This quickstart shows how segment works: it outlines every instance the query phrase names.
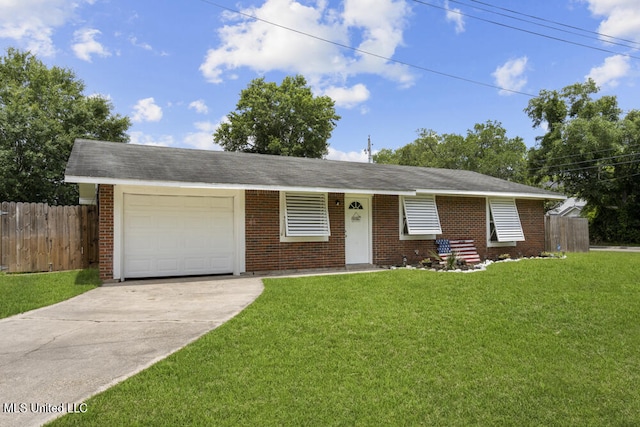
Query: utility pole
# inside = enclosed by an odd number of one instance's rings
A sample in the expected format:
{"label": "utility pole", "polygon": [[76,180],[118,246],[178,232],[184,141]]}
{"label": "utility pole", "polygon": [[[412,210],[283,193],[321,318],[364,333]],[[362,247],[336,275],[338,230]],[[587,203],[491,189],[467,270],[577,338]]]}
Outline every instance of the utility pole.
{"label": "utility pole", "polygon": [[372,163],[372,152],[371,145],[372,147],[370,136],[369,134],[368,139],[368,144],[366,150],[365,148],[365,152],[367,152],[368,156],[368,163]]}

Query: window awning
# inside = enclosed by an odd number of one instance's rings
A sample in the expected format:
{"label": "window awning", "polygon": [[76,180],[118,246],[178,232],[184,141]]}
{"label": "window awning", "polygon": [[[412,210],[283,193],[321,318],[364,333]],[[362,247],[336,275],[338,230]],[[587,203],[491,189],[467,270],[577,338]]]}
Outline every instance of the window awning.
{"label": "window awning", "polygon": [[409,235],[425,235],[442,234],[437,208],[434,196],[419,196],[417,197],[404,197],[403,199],[406,222]]}
{"label": "window awning", "polygon": [[514,199],[491,199],[489,202],[497,239],[500,242],[524,241],[525,239],[516,205]]}
{"label": "window awning", "polygon": [[293,237],[322,236],[330,236],[329,218],[327,204],[327,193],[295,193],[287,192],[285,195],[285,214],[286,236]]}

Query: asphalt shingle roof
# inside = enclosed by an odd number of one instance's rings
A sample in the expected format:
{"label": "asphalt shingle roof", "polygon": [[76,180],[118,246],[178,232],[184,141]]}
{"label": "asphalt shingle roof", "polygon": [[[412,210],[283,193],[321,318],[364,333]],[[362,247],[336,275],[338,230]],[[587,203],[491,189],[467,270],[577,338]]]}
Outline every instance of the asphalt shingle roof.
{"label": "asphalt shingle roof", "polygon": [[492,193],[519,194],[535,198],[562,198],[561,194],[496,178],[470,171],[337,161],[242,153],[159,147],[78,139],[75,143],[66,168],[66,179],[71,182],[131,182],[136,181],[197,184],[252,188],[272,188],[277,189],[304,188],[342,191],[346,190],[389,193],[422,190],[430,190],[440,193]]}

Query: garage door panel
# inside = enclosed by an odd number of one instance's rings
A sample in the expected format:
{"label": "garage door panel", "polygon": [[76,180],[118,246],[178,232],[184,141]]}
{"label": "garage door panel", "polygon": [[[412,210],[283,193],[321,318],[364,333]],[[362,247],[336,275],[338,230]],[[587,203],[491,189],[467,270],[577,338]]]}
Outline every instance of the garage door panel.
{"label": "garage door panel", "polygon": [[152,215],[131,215],[128,219],[130,225],[132,229],[146,229],[154,227]]}
{"label": "garage door panel", "polygon": [[231,256],[227,255],[223,255],[216,257],[212,258],[212,266],[215,270],[219,271],[228,270],[229,268],[233,269],[233,260]]}
{"label": "garage door panel", "polygon": [[180,273],[180,259],[173,257],[169,258],[165,257],[155,258],[156,267],[157,271],[165,275],[169,275],[175,273]]}
{"label": "garage door panel", "polygon": [[162,254],[171,253],[175,253],[178,251],[183,249],[182,245],[179,244],[182,237],[181,233],[169,231],[165,231],[155,239],[155,245],[149,247],[145,250],[152,253],[156,252]]}
{"label": "garage door panel", "polygon": [[124,267],[125,277],[142,277],[207,274],[232,273],[234,268],[234,219],[232,198],[135,195],[125,194],[124,201]]}
{"label": "garage door panel", "polygon": [[210,269],[210,263],[208,259],[203,257],[186,257],[184,260],[186,269],[196,271],[201,271],[205,270]]}
{"label": "garage door panel", "polygon": [[185,237],[189,243],[190,249],[192,251],[198,250],[205,251],[210,251],[213,247],[213,242],[205,237],[196,235],[190,236],[185,236]]}
{"label": "garage door panel", "polygon": [[149,258],[131,258],[127,260],[127,264],[129,272],[134,276],[131,277],[140,277],[139,275],[144,272],[151,271],[153,267],[153,261]]}

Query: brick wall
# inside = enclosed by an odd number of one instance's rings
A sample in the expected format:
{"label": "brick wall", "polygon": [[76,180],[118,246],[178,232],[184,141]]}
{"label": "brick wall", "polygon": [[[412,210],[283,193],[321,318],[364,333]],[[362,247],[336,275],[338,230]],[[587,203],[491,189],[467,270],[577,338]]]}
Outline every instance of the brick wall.
{"label": "brick wall", "polygon": [[460,240],[473,239],[480,258],[483,259],[488,256],[486,240],[486,198],[437,196],[436,199],[443,232],[443,236],[437,236],[451,240]]}
{"label": "brick wall", "polygon": [[[250,272],[261,271],[341,267],[345,266],[344,211],[344,193],[328,193],[328,207],[332,234],[327,242],[280,242],[280,200],[278,191],[247,190],[245,194],[246,238],[246,270]],[[517,200],[517,206],[526,240],[513,247],[488,248],[486,242],[486,203],[485,198],[436,196],[436,200],[443,233],[440,237],[450,239],[473,239],[481,259],[494,257],[507,252],[513,257],[538,255],[544,249],[544,208],[542,200]],[[399,196],[385,195],[375,195],[372,199],[372,231],[373,263],[379,265],[401,265],[403,254],[412,264],[430,255],[436,248],[435,240],[399,240]],[[110,185],[100,185],[98,190],[99,234],[99,267],[101,280],[113,280],[113,217],[114,187]]]}
{"label": "brick wall", "polygon": [[98,188],[98,208],[99,260],[99,268],[100,278],[104,281],[113,280],[113,252],[114,244],[113,240],[114,232],[114,189],[113,185],[107,185],[101,184]]}
{"label": "brick wall", "polygon": [[517,200],[516,203],[526,241],[518,243],[515,249],[515,253],[511,253],[512,256],[538,256],[545,248],[545,233],[544,218],[545,212],[543,200]]}
{"label": "brick wall", "polygon": [[[278,191],[247,190],[245,194],[246,238],[246,268],[247,272],[278,270],[286,270],[333,267],[343,267],[345,263],[344,240],[344,194],[328,193],[328,206],[331,234],[327,242],[280,242],[280,197]],[[335,200],[340,200],[340,206],[336,205]]]}
{"label": "brick wall", "polygon": [[434,240],[400,240],[399,235],[400,220],[399,215],[399,206],[400,200],[399,196],[389,195],[374,195],[372,205],[373,231],[372,229],[373,251],[373,264],[384,266],[391,265],[401,265],[403,261],[403,256],[406,256],[409,264],[414,264],[423,259],[429,256],[429,252],[437,250]]}
{"label": "brick wall", "polygon": [[[513,257],[538,255],[544,249],[544,211],[543,202],[538,200],[517,200],[517,205],[526,241],[516,243],[516,247],[487,247],[486,230],[486,199],[479,197],[465,197],[437,196],[436,201],[443,234],[436,237],[452,240],[463,239],[473,239],[481,259],[494,258],[501,254],[508,253]],[[408,262],[412,264],[428,256],[430,252],[436,250],[435,240],[399,240],[399,196],[375,195],[373,199],[373,263],[380,265],[397,265],[402,263],[403,255],[407,256]]]}

